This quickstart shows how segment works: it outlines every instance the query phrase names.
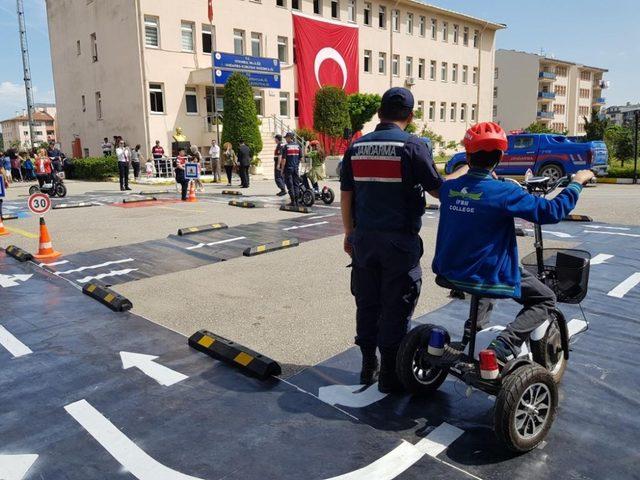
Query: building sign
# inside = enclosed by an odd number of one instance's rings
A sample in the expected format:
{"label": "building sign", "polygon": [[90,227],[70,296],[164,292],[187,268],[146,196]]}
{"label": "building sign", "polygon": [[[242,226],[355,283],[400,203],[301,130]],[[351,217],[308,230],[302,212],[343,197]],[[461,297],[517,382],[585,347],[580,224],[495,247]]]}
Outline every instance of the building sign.
{"label": "building sign", "polygon": [[247,77],[251,86],[261,88],[272,88],[277,89],[281,88],[280,63],[278,59],[261,57],[257,57],[219,52],[213,52],[213,83],[216,85],[225,85],[232,73],[236,72],[241,73]]}

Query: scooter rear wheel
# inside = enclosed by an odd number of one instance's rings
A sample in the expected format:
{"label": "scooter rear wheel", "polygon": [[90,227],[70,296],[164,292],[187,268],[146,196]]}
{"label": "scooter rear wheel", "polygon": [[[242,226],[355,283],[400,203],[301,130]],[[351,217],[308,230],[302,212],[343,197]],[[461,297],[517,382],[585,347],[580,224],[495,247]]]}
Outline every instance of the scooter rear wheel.
{"label": "scooter rear wheel", "polygon": [[[407,333],[402,342],[398,351],[396,363],[396,372],[398,377],[407,391],[416,394],[425,396],[437,391],[448,375],[448,368],[435,367],[429,364],[426,352],[431,330],[436,327],[431,324],[424,324],[416,327]],[[444,336],[447,344],[450,340],[448,333]]]}
{"label": "scooter rear wheel", "polygon": [[32,195],[36,193],[39,193],[40,191],[39,187],[36,185],[32,185],[29,189],[28,191],[30,195]]}
{"label": "scooter rear wheel", "polygon": [[66,196],[67,194],[67,189],[65,185],[63,184],[57,184],[54,188],[55,193],[57,196],[62,198]]}
{"label": "scooter rear wheel", "polygon": [[315,195],[313,191],[314,190],[307,189],[302,192],[302,202],[305,206],[310,207],[314,204],[315,199]]}
{"label": "scooter rear wheel", "polygon": [[530,340],[530,347],[534,361],[547,369],[553,378],[556,384],[560,384],[568,364],[562,344],[561,338],[560,327],[558,319],[554,316],[548,327],[542,339],[538,341]]}
{"label": "scooter rear wheel", "polygon": [[329,205],[333,203],[335,199],[335,194],[332,188],[326,188],[326,189],[322,191],[322,201],[327,205]]}

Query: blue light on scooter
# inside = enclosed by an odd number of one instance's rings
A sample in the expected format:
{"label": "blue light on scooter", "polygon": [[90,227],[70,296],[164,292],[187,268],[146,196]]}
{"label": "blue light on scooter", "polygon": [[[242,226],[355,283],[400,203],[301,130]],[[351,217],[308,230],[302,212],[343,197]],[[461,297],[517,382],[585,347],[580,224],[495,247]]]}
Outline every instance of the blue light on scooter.
{"label": "blue light on scooter", "polygon": [[431,330],[428,348],[427,350],[430,355],[441,357],[444,352],[445,341],[446,337],[445,338],[446,333],[443,329],[435,328]]}

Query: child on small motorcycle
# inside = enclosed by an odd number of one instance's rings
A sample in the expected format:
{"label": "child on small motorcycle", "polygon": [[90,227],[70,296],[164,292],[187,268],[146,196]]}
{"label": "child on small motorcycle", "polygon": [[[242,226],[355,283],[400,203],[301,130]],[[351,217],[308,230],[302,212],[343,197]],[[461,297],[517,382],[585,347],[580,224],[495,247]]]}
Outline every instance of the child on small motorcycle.
{"label": "child on small motorcycle", "polygon": [[[514,183],[498,180],[492,172],[501,160],[508,145],[506,134],[500,126],[491,122],[476,124],[468,130],[463,140],[470,169],[467,174],[443,184],[440,191],[440,215],[435,254],[432,267],[435,273],[460,289],[477,295],[495,298],[512,298],[523,307],[515,318],[487,348],[494,350],[498,361],[502,365],[519,354],[521,345],[527,340],[529,334],[548,319],[556,303],[555,293],[534,275],[519,267],[514,218],[519,218],[540,224],[558,223],[575,207],[583,185],[594,177],[590,170],[580,170],[566,188],[551,200],[529,194]],[[480,312],[489,312],[488,299],[481,301]],[[465,338],[469,336],[470,322],[466,321]],[[479,325],[487,318],[480,318]]]}

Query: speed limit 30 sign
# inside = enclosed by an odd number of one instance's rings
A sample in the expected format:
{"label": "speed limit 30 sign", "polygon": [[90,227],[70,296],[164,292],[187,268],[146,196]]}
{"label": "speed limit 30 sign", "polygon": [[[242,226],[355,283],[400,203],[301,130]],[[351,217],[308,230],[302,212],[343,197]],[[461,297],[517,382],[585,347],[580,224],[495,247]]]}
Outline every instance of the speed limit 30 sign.
{"label": "speed limit 30 sign", "polygon": [[30,195],[28,199],[28,207],[30,211],[34,214],[38,215],[42,215],[48,212],[51,208],[51,201],[48,195],[41,193],[35,193]]}

